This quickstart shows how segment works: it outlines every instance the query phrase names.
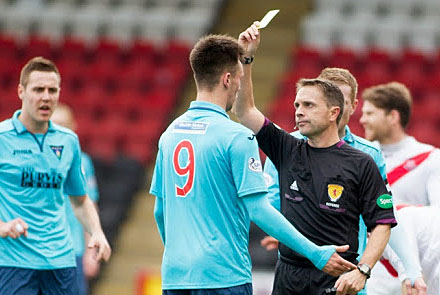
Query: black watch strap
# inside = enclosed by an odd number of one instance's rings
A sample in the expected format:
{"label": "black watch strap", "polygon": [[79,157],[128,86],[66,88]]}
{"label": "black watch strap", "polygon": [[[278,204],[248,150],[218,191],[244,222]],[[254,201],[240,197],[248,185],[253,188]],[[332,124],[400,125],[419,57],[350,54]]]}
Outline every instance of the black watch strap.
{"label": "black watch strap", "polygon": [[254,58],[253,56],[249,57],[242,57],[242,58],[241,62],[244,64],[251,64],[253,62]]}
{"label": "black watch strap", "polygon": [[361,263],[357,265],[357,269],[369,279],[371,274],[371,269],[368,265],[364,263]]}

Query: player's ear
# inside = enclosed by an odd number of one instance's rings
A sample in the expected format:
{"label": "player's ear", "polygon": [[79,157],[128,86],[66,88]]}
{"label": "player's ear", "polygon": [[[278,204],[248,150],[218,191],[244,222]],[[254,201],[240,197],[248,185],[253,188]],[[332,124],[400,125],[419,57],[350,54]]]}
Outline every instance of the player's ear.
{"label": "player's ear", "polygon": [[400,113],[396,110],[394,109],[389,112],[390,119],[391,117],[391,122],[394,124],[399,124],[400,126]]}
{"label": "player's ear", "polygon": [[222,76],[222,81],[223,85],[225,88],[229,88],[230,84],[231,84],[231,80],[232,76],[230,72],[225,72]]}
{"label": "player's ear", "polygon": [[25,89],[23,85],[19,84],[17,90],[18,95],[21,100],[23,100],[23,93]]}
{"label": "player's ear", "polygon": [[330,119],[329,117],[330,121],[336,121],[339,115],[341,110],[339,106],[332,106],[329,111]]}
{"label": "player's ear", "polygon": [[356,110],[357,107],[359,102],[358,99],[355,98],[352,103],[351,106],[352,104],[352,110],[351,108],[350,116],[353,115]]}

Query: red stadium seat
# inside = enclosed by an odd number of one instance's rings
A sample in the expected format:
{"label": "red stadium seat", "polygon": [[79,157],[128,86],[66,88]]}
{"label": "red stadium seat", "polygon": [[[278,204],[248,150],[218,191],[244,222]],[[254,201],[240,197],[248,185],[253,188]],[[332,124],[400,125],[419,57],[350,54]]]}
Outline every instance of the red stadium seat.
{"label": "red stadium seat", "polygon": [[149,59],[134,58],[128,62],[128,63],[121,67],[118,74],[119,74],[120,83],[122,87],[127,87],[147,90],[153,87],[157,69],[156,65]]}
{"label": "red stadium seat", "polygon": [[84,41],[78,38],[70,37],[66,37],[63,41],[62,45],[61,46],[61,51],[62,53],[60,57],[64,59],[71,60],[71,59],[75,60],[80,63],[84,60],[85,60],[86,56],[89,51]]}
{"label": "red stadium seat", "polygon": [[355,75],[357,71],[357,66],[359,62],[359,58],[358,57],[354,51],[347,48],[341,47],[338,47],[334,48],[330,55],[329,60],[329,66],[332,67],[337,67],[346,69],[353,73]]}
{"label": "red stadium seat", "polygon": [[324,57],[322,53],[316,48],[305,46],[296,46],[298,47],[294,47],[291,54],[291,58],[293,63],[298,65],[300,67],[302,63],[309,64],[316,64],[320,67],[323,63]]}
{"label": "red stadium seat", "polygon": [[26,60],[37,56],[41,56],[49,59],[53,59],[54,55],[54,48],[51,44],[49,39],[37,36],[31,36],[28,41],[26,49],[25,48],[26,54]]}
{"label": "red stadium seat", "polygon": [[394,61],[390,54],[387,50],[374,47],[373,48],[369,48],[366,54],[365,59],[366,66],[377,64],[380,64],[384,66],[389,68],[393,65]]}
{"label": "red stadium seat", "polygon": [[186,43],[181,41],[171,40],[167,43],[166,49],[162,52],[164,53],[163,59],[164,57],[164,62],[168,62],[177,63],[184,65],[189,65],[189,58],[190,48],[189,44]]}
{"label": "red stadium seat", "polygon": [[402,51],[402,55],[399,61],[400,64],[408,64],[419,65],[423,70],[427,70],[427,69],[430,65],[432,61],[421,51],[414,48],[406,48]]}
{"label": "red stadium seat", "polygon": [[152,61],[154,57],[155,51],[155,49],[152,43],[147,41],[148,40],[135,40],[129,52],[130,57],[136,60],[141,59],[148,59]]}
{"label": "red stadium seat", "polygon": [[99,52],[99,57],[95,59],[92,63],[88,64],[86,68],[87,72],[86,73],[87,77],[93,77],[94,80],[102,84],[109,83],[114,84],[111,86],[118,86],[120,65],[119,60],[117,57],[111,54],[103,54],[102,57]]}
{"label": "red stadium seat", "polygon": [[379,84],[386,83],[394,80],[389,67],[386,63],[373,63],[371,64],[367,63],[364,68],[360,72],[356,78],[361,89],[367,87],[373,86]]}
{"label": "red stadium seat", "polygon": [[424,82],[426,75],[424,69],[423,64],[415,63],[402,63],[396,71],[396,73],[393,77],[394,80],[402,83],[407,86],[410,90],[415,96],[416,99],[418,94],[423,87]]}
{"label": "red stadium seat", "polygon": [[105,38],[103,38],[99,39],[99,40],[95,50],[99,60],[102,56],[115,58],[119,58],[121,51],[119,44],[116,40],[113,40]]}

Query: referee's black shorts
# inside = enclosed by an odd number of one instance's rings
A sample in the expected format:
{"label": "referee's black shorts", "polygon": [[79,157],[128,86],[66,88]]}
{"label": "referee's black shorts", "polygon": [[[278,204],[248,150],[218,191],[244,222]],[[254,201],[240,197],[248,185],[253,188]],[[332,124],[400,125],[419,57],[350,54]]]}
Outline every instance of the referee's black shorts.
{"label": "referee's black shorts", "polygon": [[325,290],[333,287],[338,278],[330,275],[318,269],[311,264],[292,263],[280,258],[277,263],[275,271],[274,285],[273,288],[272,295],[328,295]]}

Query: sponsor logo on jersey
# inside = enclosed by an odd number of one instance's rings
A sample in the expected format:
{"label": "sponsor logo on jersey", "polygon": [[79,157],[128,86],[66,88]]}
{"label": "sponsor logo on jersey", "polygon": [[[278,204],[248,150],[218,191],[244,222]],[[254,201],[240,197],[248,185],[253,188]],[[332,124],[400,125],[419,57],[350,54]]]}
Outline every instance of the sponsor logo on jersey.
{"label": "sponsor logo on jersey", "polygon": [[22,150],[15,149],[17,150],[13,150],[13,155],[23,155],[32,154],[32,150],[28,149],[20,149]]}
{"label": "sponsor logo on jersey", "polygon": [[35,171],[34,168],[26,168],[22,170],[21,185],[22,187],[45,188],[50,188],[61,189],[63,180],[62,174],[55,172],[57,171],[43,172]]}
{"label": "sponsor logo on jersey", "polygon": [[253,140],[255,138],[255,134],[251,134],[253,135],[251,136],[246,137],[250,140]]}
{"label": "sponsor logo on jersey", "polygon": [[257,172],[262,172],[262,166],[260,160],[257,159],[253,157],[250,157],[248,161],[248,166],[250,170]]}
{"label": "sponsor logo on jersey", "polygon": [[177,122],[174,126],[172,132],[175,133],[198,134],[205,134],[207,130],[209,123],[207,122],[189,122],[183,121],[181,122]]}
{"label": "sponsor logo on jersey", "polygon": [[409,171],[410,171],[417,167],[417,165],[415,161],[411,159],[409,160],[404,164],[404,168]]}
{"label": "sponsor logo on jersey", "polygon": [[299,189],[296,181],[295,179],[291,185],[290,184],[290,189],[295,191],[299,191]]}
{"label": "sponsor logo on jersey", "polygon": [[342,195],[344,189],[341,185],[333,184],[328,184],[328,195],[329,197],[332,202],[336,202]]}
{"label": "sponsor logo on jersey", "polygon": [[61,158],[64,146],[56,146],[50,145],[50,147],[51,149],[58,159],[62,159]]}
{"label": "sponsor logo on jersey", "polygon": [[393,207],[393,203],[392,196],[388,194],[384,194],[380,196],[379,196],[377,200],[377,204],[380,208],[385,209],[389,209]]}

